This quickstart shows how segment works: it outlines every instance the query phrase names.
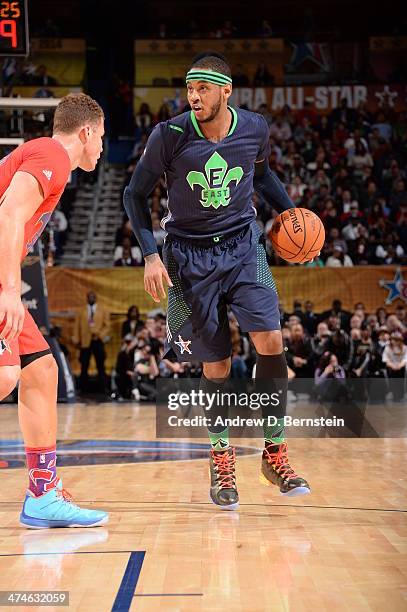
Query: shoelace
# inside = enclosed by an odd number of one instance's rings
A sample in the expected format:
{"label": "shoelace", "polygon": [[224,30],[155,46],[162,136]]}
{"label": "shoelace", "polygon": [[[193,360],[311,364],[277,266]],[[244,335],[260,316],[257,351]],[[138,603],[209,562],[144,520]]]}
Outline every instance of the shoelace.
{"label": "shoelace", "polygon": [[298,476],[290,465],[288,459],[288,450],[287,443],[284,442],[279,445],[279,450],[276,452],[270,452],[268,449],[275,445],[270,445],[265,448],[265,453],[268,463],[272,465],[276,472],[284,479],[290,479],[298,477]]}
{"label": "shoelace", "polygon": [[67,490],[63,488],[64,489],[57,489],[56,492],[58,496],[58,497],[62,497],[64,500],[65,501],[69,503],[74,507],[78,507],[74,502],[73,497]]}
{"label": "shoelace", "polygon": [[235,488],[235,450],[233,449],[231,454],[227,451],[221,452],[217,452],[212,450],[212,456],[215,466],[217,469],[217,473],[219,485],[220,488]]}

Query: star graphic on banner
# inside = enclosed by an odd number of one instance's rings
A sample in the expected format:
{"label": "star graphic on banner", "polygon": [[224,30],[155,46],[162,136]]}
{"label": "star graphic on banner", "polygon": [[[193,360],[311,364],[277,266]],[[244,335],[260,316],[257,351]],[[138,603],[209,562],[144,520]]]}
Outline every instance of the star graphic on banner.
{"label": "star graphic on banner", "polygon": [[189,348],[190,343],[191,345],[191,340],[183,340],[180,334],[179,336],[179,340],[173,342],[180,348],[181,356],[186,351],[187,353],[192,354],[192,352]]}
{"label": "star graphic on banner", "polygon": [[375,92],[375,96],[377,97],[379,101],[378,103],[380,107],[384,105],[387,101],[388,102],[389,106],[394,107],[394,99],[398,97],[398,93],[395,91],[391,91],[388,85],[384,85],[383,90],[382,92]]}
{"label": "star graphic on banner", "polygon": [[407,282],[403,278],[401,270],[398,268],[392,281],[382,280],[379,281],[380,286],[388,290],[389,293],[385,301],[385,305],[391,304],[395,299],[399,298],[407,302]]}
{"label": "star graphic on banner", "polygon": [[298,43],[290,43],[293,47],[293,52],[290,60],[290,64],[293,68],[297,68],[307,59],[311,61],[324,71],[329,71],[330,66],[326,58],[322,44],[318,43],[310,43],[300,42]]}

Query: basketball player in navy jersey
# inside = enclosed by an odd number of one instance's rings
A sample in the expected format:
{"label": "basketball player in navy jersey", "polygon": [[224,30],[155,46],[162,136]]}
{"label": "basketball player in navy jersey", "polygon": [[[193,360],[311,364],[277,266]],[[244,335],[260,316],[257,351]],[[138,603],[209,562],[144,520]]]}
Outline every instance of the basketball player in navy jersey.
{"label": "basketball player in navy jersey", "polygon": [[[222,58],[210,55],[197,60],[186,75],[188,100],[192,110],[157,125],[150,136],[144,153],[124,194],[124,205],[145,258],[144,287],[157,303],[165,294],[164,283],[168,284],[167,349],[181,361],[203,361],[201,388],[209,394],[223,387],[229,377],[231,365],[231,344],[227,312],[228,305],[237,318],[241,331],[248,332],[257,352],[256,378],[267,382],[269,391],[279,393],[280,402],[277,426],[264,426],[265,447],[262,458],[262,479],[278,486],[282,494],[292,496],[311,492],[308,483],[295,473],[288,460],[283,421],[287,399],[287,367],[283,347],[276,287],[268,265],[252,199],[254,187],[279,213],[294,206],[283,185],[269,167],[269,128],[262,115],[228,106],[228,100],[232,92],[231,70]],[[211,482],[210,493],[212,501],[222,509],[236,509],[239,501],[235,476],[235,450],[230,445],[227,427],[210,425],[209,429]],[[168,190],[168,212],[161,226],[168,232],[163,250],[163,264],[157,252],[147,198],[164,172]],[[263,417],[269,416],[264,408]]]}

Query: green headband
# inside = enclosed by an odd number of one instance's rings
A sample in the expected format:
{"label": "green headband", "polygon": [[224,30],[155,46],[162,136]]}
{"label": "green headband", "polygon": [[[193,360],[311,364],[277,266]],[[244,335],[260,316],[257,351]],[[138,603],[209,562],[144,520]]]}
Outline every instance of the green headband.
{"label": "green headband", "polygon": [[210,71],[203,69],[196,68],[189,71],[186,76],[186,84],[190,81],[204,81],[216,84],[222,86],[232,84],[232,80],[230,77],[214,71]]}

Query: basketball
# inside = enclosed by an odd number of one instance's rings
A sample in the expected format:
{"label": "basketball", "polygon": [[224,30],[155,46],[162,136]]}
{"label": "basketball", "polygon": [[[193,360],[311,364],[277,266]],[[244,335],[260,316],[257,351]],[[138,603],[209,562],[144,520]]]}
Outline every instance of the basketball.
{"label": "basketball", "polygon": [[325,229],[319,217],[310,210],[302,208],[293,208],[285,211],[277,216],[268,235],[272,242],[273,248],[277,255],[283,259],[291,263],[303,263],[317,256],[323,246],[325,239]]}

